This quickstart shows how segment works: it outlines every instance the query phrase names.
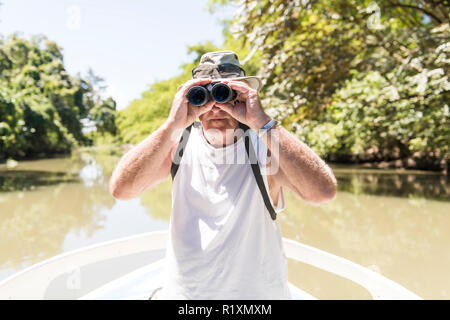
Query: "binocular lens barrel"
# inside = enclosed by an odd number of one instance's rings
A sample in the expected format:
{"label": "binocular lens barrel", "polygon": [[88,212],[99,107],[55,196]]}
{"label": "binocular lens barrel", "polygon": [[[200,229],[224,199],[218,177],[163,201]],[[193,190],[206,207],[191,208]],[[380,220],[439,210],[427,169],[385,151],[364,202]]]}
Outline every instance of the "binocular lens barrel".
{"label": "binocular lens barrel", "polygon": [[222,103],[226,103],[226,102],[234,100],[236,97],[236,92],[230,88],[227,84],[222,83],[218,83],[212,88],[211,93],[212,96],[217,102]]}
{"label": "binocular lens barrel", "polygon": [[220,83],[213,84],[209,84],[205,86],[194,86],[189,89],[187,95],[187,99],[192,105],[201,106],[207,103],[210,99],[210,97],[219,103],[224,103],[235,100],[237,96],[236,91],[230,88],[227,84],[218,82]]}
{"label": "binocular lens barrel", "polygon": [[209,99],[209,94],[208,90],[204,87],[200,86],[192,86],[188,91],[187,95],[188,101],[192,104],[197,106],[201,106],[207,103]]}

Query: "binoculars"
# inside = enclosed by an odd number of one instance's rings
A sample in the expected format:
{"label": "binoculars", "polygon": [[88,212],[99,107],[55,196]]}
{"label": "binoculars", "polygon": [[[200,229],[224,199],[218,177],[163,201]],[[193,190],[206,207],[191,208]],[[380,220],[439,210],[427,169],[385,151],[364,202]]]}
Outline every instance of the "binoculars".
{"label": "binoculars", "polygon": [[189,89],[187,93],[187,98],[189,102],[193,105],[197,106],[201,106],[207,103],[211,98],[220,103],[226,103],[232,101],[236,99],[237,95],[236,91],[230,88],[227,84],[220,82],[213,82],[203,86],[194,86]]}

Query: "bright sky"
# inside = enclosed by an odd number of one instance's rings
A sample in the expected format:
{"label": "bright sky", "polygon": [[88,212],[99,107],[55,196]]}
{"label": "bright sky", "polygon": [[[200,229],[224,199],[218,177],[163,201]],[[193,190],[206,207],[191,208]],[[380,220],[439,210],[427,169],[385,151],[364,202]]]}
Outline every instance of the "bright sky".
{"label": "bright sky", "polygon": [[179,73],[179,65],[190,61],[186,50],[187,46],[210,40],[216,45],[222,45],[223,39],[219,18],[232,16],[232,7],[212,17],[206,9],[207,0],[0,0],[0,34],[7,35],[16,31],[22,32],[27,37],[36,34],[44,34],[50,39],[58,43],[64,50],[65,65],[69,73],[74,75],[78,72],[85,74],[90,66],[97,75],[105,79],[109,87],[107,92],[114,97],[118,103],[118,109],[124,108],[153,82],[169,78]]}

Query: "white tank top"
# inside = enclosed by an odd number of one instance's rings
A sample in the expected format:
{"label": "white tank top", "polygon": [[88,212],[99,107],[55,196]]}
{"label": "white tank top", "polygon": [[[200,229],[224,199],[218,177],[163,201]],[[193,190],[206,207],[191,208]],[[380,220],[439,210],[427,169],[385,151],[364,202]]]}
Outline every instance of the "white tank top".
{"label": "white tank top", "polygon": [[[195,122],[172,186],[172,212],[169,227],[169,238],[165,261],[165,272],[162,290],[157,294],[158,299],[291,299],[287,278],[287,260],[283,249],[281,232],[277,221],[272,220],[259,190],[247,156],[243,136],[234,143],[222,148],[216,148],[209,144],[203,134],[201,123]],[[265,168],[267,157],[267,147],[252,130],[251,138],[260,166],[266,190],[269,190]],[[274,212],[278,213],[285,209],[285,201],[282,189]],[[231,164],[223,159],[234,159]]]}

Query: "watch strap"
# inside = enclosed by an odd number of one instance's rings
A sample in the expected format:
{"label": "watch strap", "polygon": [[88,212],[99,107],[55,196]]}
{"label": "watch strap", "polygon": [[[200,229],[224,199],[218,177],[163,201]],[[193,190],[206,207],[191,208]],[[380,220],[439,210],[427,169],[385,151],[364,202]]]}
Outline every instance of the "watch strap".
{"label": "watch strap", "polygon": [[272,128],[279,122],[274,119],[270,119],[259,131],[258,136],[261,137],[268,131]]}

